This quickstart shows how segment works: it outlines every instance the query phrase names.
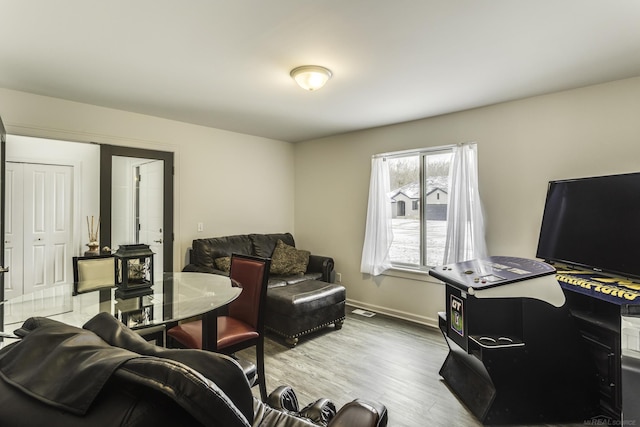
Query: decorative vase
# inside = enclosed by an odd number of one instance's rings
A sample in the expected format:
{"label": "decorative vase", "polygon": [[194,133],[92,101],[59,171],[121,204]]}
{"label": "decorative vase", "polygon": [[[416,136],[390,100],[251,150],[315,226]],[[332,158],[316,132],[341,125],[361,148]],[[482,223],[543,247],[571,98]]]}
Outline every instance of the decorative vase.
{"label": "decorative vase", "polygon": [[85,252],[85,256],[100,255],[99,244],[97,241],[92,241],[87,244],[88,248],[89,246],[89,250]]}

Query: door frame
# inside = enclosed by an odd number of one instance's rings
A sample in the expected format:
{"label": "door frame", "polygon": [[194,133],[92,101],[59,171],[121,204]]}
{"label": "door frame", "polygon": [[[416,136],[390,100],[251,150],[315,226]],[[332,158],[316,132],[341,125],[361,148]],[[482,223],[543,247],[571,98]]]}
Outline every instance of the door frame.
{"label": "door frame", "polygon": [[[4,240],[5,226],[4,222],[5,202],[5,181],[6,139],[6,131],[0,116],[0,238],[0,268],[4,268]],[[4,273],[0,272],[0,301],[4,301]],[[0,305],[0,331],[4,331],[4,305]],[[2,338],[0,338],[0,343],[2,342]]]}
{"label": "door frame", "polygon": [[173,272],[174,214],[174,153],[155,150],[100,144],[100,239],[101,245],[111,247],[112,215],[112,156],[144,158],[164,161],[164,178],[163,235],[163,272]]}

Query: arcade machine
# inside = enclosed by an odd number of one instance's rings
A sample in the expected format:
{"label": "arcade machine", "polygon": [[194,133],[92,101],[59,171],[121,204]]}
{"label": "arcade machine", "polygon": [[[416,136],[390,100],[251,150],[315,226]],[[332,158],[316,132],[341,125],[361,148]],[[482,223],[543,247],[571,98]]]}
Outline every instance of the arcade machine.
{"label": "arcade machine", "polygon": [[446,312],[439,313],[439,326],[446,340],[450,350],[440,372],[446,384],[480,421],[487,424],[509,424],[584,421],[596,415],[598,406],[596,375],[591,360],[586,356],[571,315],[565,303],[565,297],[555,277],[555,269],[546,263],[522,258],[496,256],[431,268],[428,274],[446,283]]}

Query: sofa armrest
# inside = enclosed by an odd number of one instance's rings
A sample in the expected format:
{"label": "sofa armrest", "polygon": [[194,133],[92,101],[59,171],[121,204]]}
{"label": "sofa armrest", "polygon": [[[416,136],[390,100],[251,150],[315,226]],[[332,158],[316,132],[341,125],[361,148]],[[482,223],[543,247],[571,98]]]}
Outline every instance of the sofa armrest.
{"label": "sofa armrest", "polygon": [[185,272],[198,272],[214,274],[228,276],[228,273],[221,270],[216,269],[205,266],[193,264],[189,264],[184,267],[182,271]]}
{"label": "sofa armrest", "polygon": [[310,255],[309,259],[309,263],[307,267],[307,273],[316,272],[322,272],[322,280],[329,283],[333,283],[335,281],[334,262],[333,258],[324,256],[316,255]]}

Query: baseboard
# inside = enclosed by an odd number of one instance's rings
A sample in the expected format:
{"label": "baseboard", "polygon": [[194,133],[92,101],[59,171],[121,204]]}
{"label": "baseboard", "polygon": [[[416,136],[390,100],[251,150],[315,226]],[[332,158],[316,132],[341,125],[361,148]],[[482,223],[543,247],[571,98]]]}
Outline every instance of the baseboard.
{"label": "baseboard", "polygon": [[347,298],[346,303],[348,306],[374,312],[390,317],[392,317],[408,321],[424,325],[434,328],[438,328],[438,320],[437,316],[432,318],[431,317],[419,316],[405,312],[371,304],[365,303]]}

